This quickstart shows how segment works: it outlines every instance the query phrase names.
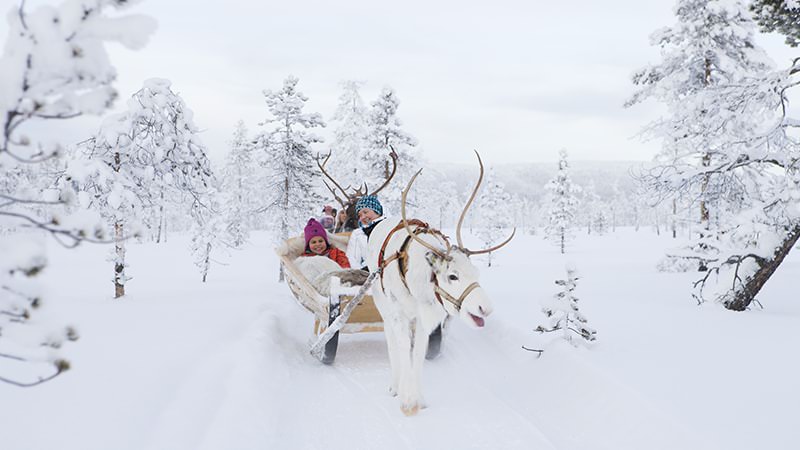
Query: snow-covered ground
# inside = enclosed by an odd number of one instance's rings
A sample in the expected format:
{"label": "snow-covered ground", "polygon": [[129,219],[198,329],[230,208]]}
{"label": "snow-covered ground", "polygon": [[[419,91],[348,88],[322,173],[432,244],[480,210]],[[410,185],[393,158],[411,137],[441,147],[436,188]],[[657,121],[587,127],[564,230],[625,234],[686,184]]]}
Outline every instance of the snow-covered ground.
{"label": "snow-covered ground", "polygon": [[[389,369],[382,333],[342,336],[335,365],[325,367],[306,352],[313,326],[311,315],[295,304],[286,286],[277,282],[277,262],[267,236],[258,233],[243,250],[234,252],[225,266],[214,266],[205,285],[192,264],[187,239],[175,236],[166,244],[131,244],[128,298],[112,301],[111,264],[105,261],[107,247],[87,245],[71,252],[51,245],[52,264],[46,276],[51,312],[77,325],[82,338],[64,349],[74,368],[54,381],[26,390],[0,384],[0,446],[3,450],[400,449],[726,449],[795,449],[799,446],[800,362],[796,359],[800,311],[793,283],[800,275],[800,257],[791,254],[760,297],[765,309],[734,313],[713,305],[698,307],[689,296],[689,282],[696,274],[663,274],[655,271],[655,262],[674,241],[646,230],[624,229],[602,237],[578,237],[565,259],[538,236],[519,236],[493,258],[493,268],[482,267],[482,283],[497,305],[484,330],[473,330],[454,321],[446,332],[442,356],[426,363],[423,388],[429,407],[415,417],[406,418],[388,391]],[[581,275],[576,295],[599,340],[591,349],[577,349],[531,332],[544,321],[538,301],[554,294],[566,260],[574,262]],[[547,348],[541,359],[520,346]]]}

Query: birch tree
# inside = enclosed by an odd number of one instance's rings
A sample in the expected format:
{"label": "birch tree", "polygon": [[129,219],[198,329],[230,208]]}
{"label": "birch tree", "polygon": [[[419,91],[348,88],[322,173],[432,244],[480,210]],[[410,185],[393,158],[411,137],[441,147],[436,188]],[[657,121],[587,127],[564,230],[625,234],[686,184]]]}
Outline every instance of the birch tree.
{"label": "birch tree", "polygon": [[[85,143],[84,160],[75,163],[76,169],[71,171],[71,179],[76,180],[88,197],[86,206],[100,212],[113,230],[116,245],[113,253],[115,298],[124,297],[126,282],[130,279],[126,271],[125,247],[130,225],[141,223],[149,211],[163,206],[163,199],[174,197],[163,193],[187,195],[183,208],[195,208],[203,203],[203,194],[209,189],[213,176],[204,146],[197,136],[199,131],[192,119],[192,114],[180,97],[171,90],[171,82],[163,79],[150,79],[127,103],[128,111],[107,118],[96,135]],[[86,160],[102,164],[86,164]],[[183,205],[172,205],[179,209]],[[95,168],[87,171],[85,167]]]}

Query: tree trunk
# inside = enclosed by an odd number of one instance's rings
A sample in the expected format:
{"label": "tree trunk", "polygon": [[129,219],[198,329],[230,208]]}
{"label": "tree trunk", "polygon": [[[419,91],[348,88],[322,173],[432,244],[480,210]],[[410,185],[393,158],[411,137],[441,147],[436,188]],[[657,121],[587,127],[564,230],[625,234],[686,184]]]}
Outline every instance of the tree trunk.
{"label": "tree trunk", "polygon": [[[288,174],[284,181],[283,217],[281,225],[281,238],[285,241],[288,237],[288,226],[286,214],[288,214],[289,202],[289,179]],[[278,281],[283,282],[285,278],[284,272],[284,268],[283,264],[279,264],[279,277]]]}
{"label": "tree trunk", "polygon": [[672,235],[673,239],[676,239],[677,235],[677,202],[674,198],[673,201],[672,221],[671,225],[672,231]]}
{"label": "tree trunk", "polygon": [[612,210],[612,233],[615,233],[616,231],[616,210]]}
{"label": "tree trunk", "polygon": [[[115,298],[123,297],[125,293],[124,285],[126,280],[125,270],[125,250],[123,236],[124,236],[123,223],[121,220],[114,220],[115,249],[116,257],[114,267]],[[121,168],[121,154],[117,151],[114,156],[114,161],[112,168],[115,172],[119,173]]]}
{"label": "tree trunk", "polygon": [[212,247],[211,243],[207,243],[204,262],[204,267],[202,279],[202,282],[206,282],[207,277],[210,266],[210,255],[212,248]]}
{"label": "tree trunk", "polygon": [[115,299],[125,296],[125,270],[124,272],[125,266],[124,262],[125,256],[125,250],[123,236],[123,223],[119,221],[114,223],[115,237],[115,246],[116,258],[114,268]]}
{"label": "tree trunk", "polygon": [[800,237],[800,226],[795,226],[785,238],[775,252],[773,258],[759,265],[759,269],[750,277],[742,288],[736,290],[734,297],[730,300],[723,303],[727,309],[737,311],[743,311],[750,305],[762,288],[797,242]]}

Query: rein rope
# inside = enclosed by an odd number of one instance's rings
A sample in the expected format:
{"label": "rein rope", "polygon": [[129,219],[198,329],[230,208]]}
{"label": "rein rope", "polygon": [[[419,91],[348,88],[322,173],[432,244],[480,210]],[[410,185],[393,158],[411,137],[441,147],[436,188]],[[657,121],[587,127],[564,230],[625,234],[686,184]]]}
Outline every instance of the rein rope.
{"label": "rein rope", "polygon": [[[409,289],[406,279],[408,267],[408,247],[412,240],[412,236],[408,235],[401,245],[398,251],[386,258],[384,257],[386,248],[394,233],[405,228],[403,221],[400,221],[388,234],[381,247],[378,257],[378,266],[380,273],[381,289],[385,292],[383,277],[386,268],[392,261],[397,261],[401,280],[408,291]],[[436,299],[440,305],[444,306],[444,299],[455,306],[457,311],[460,311],[462,303],[471,292],[480,286],[478,282],[471,283],[462,293],[458,298],[456,298],[440,287],[435,272],[432,271],[430,280],[434,286],[434,294]],[[449,240],[441,231],[431,228],[427,223],[417,219],[412,219],[407,221],[409,226],[417,226],[413,231],[414,235],[426,234],[430,234],[442,239],[445,243],[449,251],[451,247]]]}

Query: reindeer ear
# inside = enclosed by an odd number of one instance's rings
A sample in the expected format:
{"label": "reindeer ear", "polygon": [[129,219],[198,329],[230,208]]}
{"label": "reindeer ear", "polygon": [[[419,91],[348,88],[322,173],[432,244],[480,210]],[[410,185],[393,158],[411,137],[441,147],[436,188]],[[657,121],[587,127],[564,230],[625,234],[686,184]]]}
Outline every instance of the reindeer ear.
{"label": "reindeer ear", "polygon": [[425,257],[428,263],[431,267],[435,267],[437,264],[441,262],[441,257],[433,252],[429,251],[425,253]]}

